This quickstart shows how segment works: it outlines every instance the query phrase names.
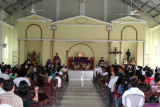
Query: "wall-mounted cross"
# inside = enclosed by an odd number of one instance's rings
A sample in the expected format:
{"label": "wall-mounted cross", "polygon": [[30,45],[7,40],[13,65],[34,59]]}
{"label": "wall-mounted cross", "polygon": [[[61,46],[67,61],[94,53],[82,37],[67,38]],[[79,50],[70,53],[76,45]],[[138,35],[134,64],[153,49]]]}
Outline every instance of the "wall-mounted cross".
{"label": "wall-mounted cross", "polygon": [[113,52],[109,52],[109,54],[115,54],[115,66],[117,63],[117,54],[122,54],[122,52],[117,52],[117,47],[115,47],[115,51]]}

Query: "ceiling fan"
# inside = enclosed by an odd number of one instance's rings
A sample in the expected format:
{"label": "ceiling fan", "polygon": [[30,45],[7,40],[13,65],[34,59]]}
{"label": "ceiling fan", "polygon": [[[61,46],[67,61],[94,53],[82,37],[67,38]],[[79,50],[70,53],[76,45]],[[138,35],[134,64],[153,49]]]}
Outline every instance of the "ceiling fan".
{"label": "ceiling fan", "polygon": [[130,12],[122,14],[117,14],[120,15],[125,15],[136,16],[140,16],[142,14],[138,14],[138,12],[137,14],[138,10],[134,10],[133,12],[133,9],[132,2],[133,4],[132,0],[131,1]]}
{"label": "ceiling fan", "polygon": [[28,11],[29,12],[33,15],[34,15],[39,12],[43,12],[45,10],[35,10],[35,4],[34,0],[32,0],[31,10],[21,10],[24,11]]}

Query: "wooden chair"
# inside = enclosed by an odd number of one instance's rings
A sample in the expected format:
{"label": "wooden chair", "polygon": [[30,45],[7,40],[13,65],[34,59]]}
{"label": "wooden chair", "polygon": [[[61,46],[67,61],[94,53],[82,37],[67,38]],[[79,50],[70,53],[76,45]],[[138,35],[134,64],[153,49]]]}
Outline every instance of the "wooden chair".
{"label": "wooden chair", "polygon": [[145,95],[145,101],[148,102],[149,102],[151,96],[155,95],[156,96],[160,97],[160,93],[158,92],[146,92],[144,93]]}
{"label": "wooden chair", "polygon": [[32,106],[37,107],[38,107],[38,102],[32,101],[23,101],[23,107],[31,107],[29,106],[34,107]]}
{"label": "wooden chair", "polygon": [[105,92],[105,76],[102,76],[101,81],[100,79],[100,84],[102,92],[106,93]]}
{"label": "wooden chair", "polygon": [[28,88],[31,90],[35,88],[35,86],[36,82],[33,80],[29,83],[31,83],[31,86]]}
{"label": "wooden chair", "polygon": [[51,104],[54,104],[55,91],[54,90],[54,83],[48,83],[47,82],[46,87],[49,87],[51,90]]}
{"label": "wooden chair", "polygon": [[[105,94],[108,94],[109,90],[108,84],[109,84],[110,79],[106,78],[105,79]],[[107,84],[107,85],[106,86],[106,84]]]}
{"label": "wooden chair", "polygon": [[[52,104],[51,98],[52,94],[51,96],[51,88],[49,87],[40,87],[38,91],[38,94],[42,93],[46,94],[49,98],[48,97],[50,107],[51,107],[51,102]],[[38,107],[44,105],[45,101],[38,101]]]}
{"label": "wooden chair", "polygon": [[50,82],[54,84],[54,91],[53,89],[55,96],[55,97],[53,98],[58,99],[58,94],[59,96],[58,89],[58,80],[56,79],[51,79],[51,81]]}
{"label": "wooden chair", "polygon": [[160,107],[160,103],[152,103],[151,104],[147,104],[143,107]]}

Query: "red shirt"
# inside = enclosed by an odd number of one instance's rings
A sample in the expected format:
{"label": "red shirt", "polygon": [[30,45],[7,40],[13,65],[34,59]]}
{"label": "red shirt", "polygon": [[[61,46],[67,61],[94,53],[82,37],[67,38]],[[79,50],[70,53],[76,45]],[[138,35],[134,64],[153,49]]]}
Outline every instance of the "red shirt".
{"label": "red shirt", "polygon": [[147,85],[150,85],[150,82],[155,79],[151,77],[147,77],[149,78],[146,78],[146,81]]}

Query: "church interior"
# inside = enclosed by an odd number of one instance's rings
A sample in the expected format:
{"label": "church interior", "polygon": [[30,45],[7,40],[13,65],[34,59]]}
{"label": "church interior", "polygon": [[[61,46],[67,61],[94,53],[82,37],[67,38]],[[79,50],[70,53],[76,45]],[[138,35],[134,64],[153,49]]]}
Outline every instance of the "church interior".
{"label": "church interior", "polygon": [[[0,0],[0,83],[6,85],[8,81],[17,84],[15,79],[21,78],[24,73],[19,72],[26,72],[22,80],[30,84],[27,92],[33,91],[31,93],[35,92],[34,102],[29,103],[24,101],[22,95],[16,94],[22,98],[24,107],[34,106],[38,107],[44,105],[55,107],[99,107],[117,107],[121,106],[130,107],[141,107],[139,106],[151,107],[150,98],[152,96],[160,97],[160,73],[160,65],[159,61],[160,45],[160,0]],[[131,89],[134,90],[136,83],[138,88],[141,81],[145,82],[150,89],[147,92],[141,91],[139,87],[137,93],[132,93],[132,95],[142,95],[137,97],[132,96],[125,98]],[[41,98],[35,99],[40,96],[38,91],[36,95],[36,87],[45,94],[51,92],[52,95],[47,96],[47,98],[40,101]],[[7,104],[14,107],[16,105],[7,102],[3,95],[3,97],[0,96],[0,107],[3,104]],[[40,87],[37,82],[41,77],[43,78],[45,87]],[[18,86],[13,86],[17,94],[20,90],[19,81]],[[153,103],[155,107],[160,106],[159,101]],[[129,77],[128,86],[130,88],[125,88],[127,79]],[[140,98],[140,100],[134,101],[131,98]],[[119,94],[118,90],[122,90],[122,94]],[[0,86],[0,94],[3,87]],[[6,75],[11,78],[7,79]],[[4,79],[2,83],[1,77]],[[15,78],[12,77],[16,74]]]}

